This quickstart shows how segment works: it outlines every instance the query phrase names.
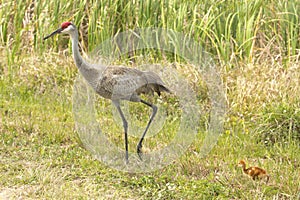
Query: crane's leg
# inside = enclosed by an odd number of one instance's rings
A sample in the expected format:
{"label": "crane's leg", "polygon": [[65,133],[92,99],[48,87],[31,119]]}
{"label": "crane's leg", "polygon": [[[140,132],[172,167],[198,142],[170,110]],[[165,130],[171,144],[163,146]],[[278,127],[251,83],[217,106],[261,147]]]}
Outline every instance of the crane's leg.
{"label": "crane's leg", "polygon": [[148,123],[139,142],[137,146],[137,152],[140,159],[142,160],[141,156],[142,154],[142,150],[141,152],[142,147],[142,143],[147,132],[157,112],[157,106],[154,105],[143,100],[141,100],[141,102],[148,106],[152,108],[152,113]]}
{"label": "crane's leg", "polygon": [[127,132],[128,128],[128,124],[122,111],[119,104],[115,104],[118,111],[121,117],[123,124],[125,139],[125,146],[126,153],[125,155],[127,165],[128,163],[128,136]]}

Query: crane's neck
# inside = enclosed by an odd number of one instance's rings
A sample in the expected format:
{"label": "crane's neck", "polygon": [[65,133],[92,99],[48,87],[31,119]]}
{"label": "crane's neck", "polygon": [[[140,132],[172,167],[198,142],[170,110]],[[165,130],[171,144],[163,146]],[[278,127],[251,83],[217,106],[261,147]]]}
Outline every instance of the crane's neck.
{"label": "crane's neck", "polygon": [[78,43],[79,43],[78,40],[78,31],[76,30],[69,36],[71,36],[72,44],[72,51],[74,59],[76,66],[80,69],[84,61],[80,53]]}
{"label": "crane's neck", "polygon": [[89,63],[83,59],[80,53],[78,43],[78,31],[76,30],[71,34],[70,34],[72,42],[72,51],[75,63],[80,72],[89,84],[94,88],[95,88],[104,68],[104,66],[98,65],[97,66]]}
{"label": "crane's neck", "polygon": [[242,168],[245,173],[247,173],[246,164],[244,163],[242,163]]}

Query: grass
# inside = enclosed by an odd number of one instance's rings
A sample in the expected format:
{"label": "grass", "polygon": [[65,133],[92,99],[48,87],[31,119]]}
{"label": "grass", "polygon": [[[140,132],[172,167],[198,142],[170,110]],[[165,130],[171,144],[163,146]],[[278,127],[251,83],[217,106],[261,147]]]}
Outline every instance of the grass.
{"label": "grass", "polygon": [[[300,194],[299,118],[300,94],[299,81],[300,77],[299,62],[300,55],[299,26],[299,1],[209,1],[200,3],[188,1],[167,0],[156,2],[149,0],[134,3],[127,1],[80,1],[72,3],[54,0],[49,2],[43,1],[2,1],[0,12],[0,142],[0,199],[195,199],[298,199]],[[201,125],[197,138],[188,149],[186,153],[166,167],[156,171],[144,173],[128,173],[111,168],[98,160],[84,148],[76,130],[72,107],[73,87],[77,72],[72,59],[68,40],[64,37],[56,37],[48,42],[42,44],[42,37],[56,28],[61,22],[71,19],[79,26],[82,48],[91,53],[96,45],[119,32],[137,28],[150,27],[170,28],[194,38],[214,57],[226,90],[226,98],[228,106],[224,130],[217,143],[207,157],[200,157],[203,135],[207,128],[208,111],[210,106],[205,83],[189,65],[172,54],[152,52],[137,52],[133,66],[145,63],[158,63],[173,67],[180,74],[188,80],[190,85],[197,94],[197,101],[205,113],[200,119]],[[181,114],[176,107],[178,100],[171,96],[164,96],[162,100],[154,98],[153,100],[168,110],[167,124],[164,128],[165,135],[161,133],[152,138],[146,138],[144,147],[152,150],[168,143],[177,127]],[[123,148],[122,126],[116,125],[109,102],[97,97],[98,122],[106,125],[103,130],[113,143]],[[244,159],[250,165],[257,165],[267,170],[271,177],[268,185],[262,181],[253,181],[248,177],[243,175],[237,164],[240,159]],[[143,107],[130,105],[129,112],[142,114],[135,114],[131,125],[145,125],[145,115],[150,114]],[[131,59],[124,56],[115,63],[132,65]],[[134,151],[137,139],[130,135],[130,150]],[[139,57],[140,53],[145,53],[144,57]]]}
{"label": "grass", "polygon": [[[233,119],[233,114],[227,126],[231,132],[221,136],[218,143],[208,157],[202,159],[198,155],[201,144],[201,138],[193,143],[185,155],[161,170],[144,174],[134,174],[117,171],[94,159],[92,155],[82,147],[74,129],[71,100],[72,96],[72,81],[76,73],[70,57],[65,60],[57,59],[45,59],[40,66],[36,66],[32,59],[24,57],[22,64],[27,67],[26,76],[22,76],[23,70],[17,71],[14,77],[19,81],[2,79],[1,84],[1,144],[1,174],[0,181],[2,197],[19,198],[91,198],[95,197],[127,199],[160,199],[225,198],[248,199],[248,197],[255,198],[283,198],[292,199],[298,196],[300,184],[299,175],[299,147],[296,141],[285,144],[277,143],[268,147],[257,141],[258,133],[249,126],[250,122],[246,119]],[[270,183],[254,182],[247,177],[243,176],[241,169],[236,166],[239,159],[245,159],[253,165],[258,165],[266,169],[271,175]],[[122,132],[120,128],[111,126],[107,131],[116,132],[116,142],[122,143]],[[41,90],[44,83],[46,88]],[[41,59],[38,55],[35,59]],[[259,118],[254,120],[259,122]]]}

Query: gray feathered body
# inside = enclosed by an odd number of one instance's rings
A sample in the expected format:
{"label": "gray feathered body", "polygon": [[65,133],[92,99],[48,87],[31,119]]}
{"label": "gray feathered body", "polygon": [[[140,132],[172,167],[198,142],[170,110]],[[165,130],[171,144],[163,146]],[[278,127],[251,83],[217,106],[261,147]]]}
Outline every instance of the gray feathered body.
{"label": "gray feathered body", "polygon": [[152,72],[146,71],[141,71],[133,68],[121,67],[116,67],[112,66],[106,68],[102,71],[99,79],[94,89],[101,96],[105,98],[110,99],[114,101],[119,100],[126,100],[136,102],[140,102],[140,98],[139,95],[143,93],[146,94],[153,94],[155,91],[159,96],[161,92],[169,92],[169,89],[165,87],[163,82],[158,75]]}

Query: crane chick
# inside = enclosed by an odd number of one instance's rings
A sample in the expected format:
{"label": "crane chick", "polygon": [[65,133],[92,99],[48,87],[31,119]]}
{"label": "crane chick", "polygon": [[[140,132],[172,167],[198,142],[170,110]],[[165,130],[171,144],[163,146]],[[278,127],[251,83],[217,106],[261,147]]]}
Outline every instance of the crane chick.
{"label": "crane chick", "polygon": [[239,166],[241,166],[244,173],[250,176],[254,180],[261,179],[265,177],[266,177],[267,183],[269,180],[269,176],[266,171],[266,170],[263,169],[258,167],[252,167],[246,168],[246,164],[244,160],[240,160],[239,162]]}

